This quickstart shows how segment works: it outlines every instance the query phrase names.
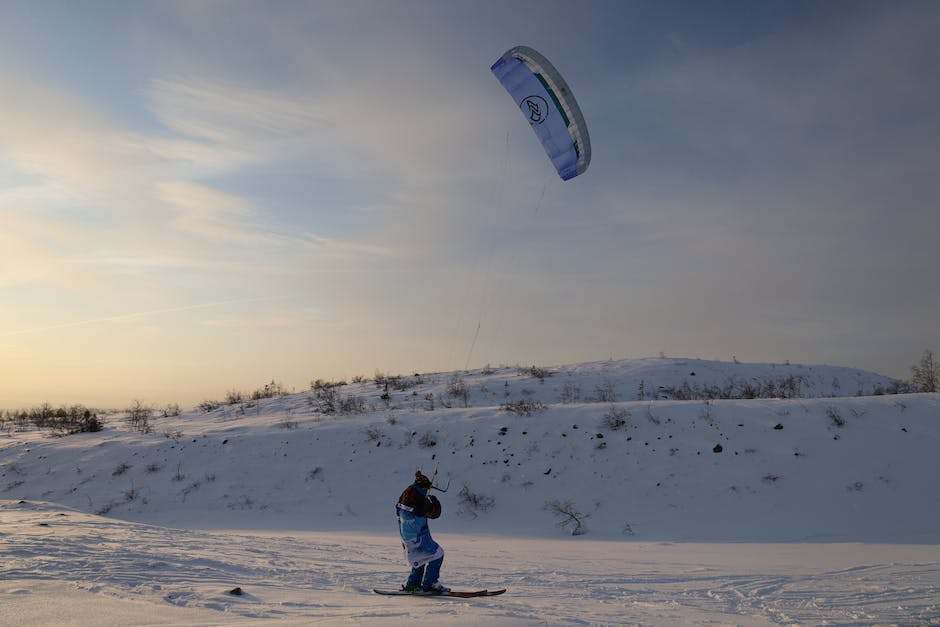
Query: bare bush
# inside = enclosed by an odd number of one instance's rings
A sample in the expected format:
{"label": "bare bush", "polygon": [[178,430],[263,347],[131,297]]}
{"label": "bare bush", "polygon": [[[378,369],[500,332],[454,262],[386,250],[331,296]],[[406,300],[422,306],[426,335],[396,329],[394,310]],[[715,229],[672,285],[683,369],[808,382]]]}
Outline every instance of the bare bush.
{"label": "bare bush", "polygon": [[252,392],[250,396],[251,400],[259,400],[284,396],[288,394],[287,391],[281,383],[272,380],[271,382]]}
{"label": "bare bush", "polygon": [[340,398],[338,407],[340,415],[361,414],[366,413],[367,409],[365,401],[358,397],[349,396],[351,397]]}
{"label": "bare bush", "polygon": [[347,385],[347,382],[342,380],[332,381],[326,381],[322,379],[315,379],[311,384],[311,389],[315,390],[327,388],[333,388],[345,386]]}
{"label": "bare bush", "polygon": [[5,412],[0,417],[0,425],[7,423],[10,429],[16,428],[23,429],[31,426],[35,428],[52,430],[57,435],[68,435],[85,432],[98,432],[104,428],[104,424],[98,417],[97,412],[82,405],[62,406],[55,408],[47,402],[33,409]]}
{"label": "bare bush", "polygon": [[419,438],[418,443],[422,448],[431,448],[437,445],[437,439],[435,435],[430,432],[426,432]]}
{"label": "bare bush", "polygon": [[606,380],[598,386],[596,386],[591,398],[592,402],[615,402],[618,400],[616,390],[611,382]]}
{"label": "bare bush", "polygon": [[833,425],[837,427],[843,427],[846,422],[837,408],[831,406],[827,408],[826,413],[827,417],[831,420]]}
{"label": "bare bush", "polygon": [[366,413],[366,404],[360,397],[343,397],[338,388],[347,385],[345,381],[335,382],[325,382],[317,379],[312,385],[315,400],[320,412],[324,414],[338,414],[345,415]]}
{"label": "bare bush", "polygon": [[522,367],[521,372],[532,377],[540,380],[540,382],[544,382],[544,379],[551,377],[554,373],[550,370],[546,368],[535,366],[523,368]]}
{"label": "bare bush", "polygon": [[198,405],[198,408],[205,412],[205,413],[209,413],[217,409],[222,405],[216,401],[205,400]]}
{"label": "bare bush", "polygon": [[561,402],[567,404],[580,402],[582,395],[580,385],[574,383],[570,381],[566,381],[561,392]]}
{"label": "bare bush", "polygon": [[570,499],[563,502],[555,500],[545,502],[544,508],[557,518],[556,525],[576,536],[584,534],[587,530],[584,526],[584,520],[590,515],[579,512]]}
{"label": "bare bush", "polygon": [[129,408],[126,409],[126,413],[125,420],[132,429],[143,434],[148,434],[153,432],[153,428],[149,421],[154,411],[153,407],[145,404],[139,400],[134,400]]}
{"label": "bare bush", "polygon": [[495,504],[495,498],[476,493],[470,490],[469,486],[465,484],[458,493],[458,511],[473,518],[478,517],[479,513],[489,511]]}
{"label": "bare bush", "polygon": [[470,389],[469,385],[458,375],[453,378],[449,383],[446,391],[448,396],[462,401],[464,408],[469,407]]}
{"label": "bare bush", "polygon": [[179,404],[173,403],[166,406],[163,411],[163,417],[178,417],[181,412]]}
{"label": "bare bush", "polygon": [[172,429],[168,428],[164,430],[163,434],[167,439],[171,439],[178,443],[183,437],[183,432],[179,429]]}
{"label": "bare bush", "polygon": [[632,414],[629,410],[621,408],[611,407],[609,411],[603,416],[601,423],[602,426],[615,431],[624,427]]}
{"label": "bare bush", "polygon": [[524,400],[513,402],[505,403],[500,406],[503,410],[520,415],[528,416],[534,413],[543,411],[548,408],[545,404],[538,401]]}

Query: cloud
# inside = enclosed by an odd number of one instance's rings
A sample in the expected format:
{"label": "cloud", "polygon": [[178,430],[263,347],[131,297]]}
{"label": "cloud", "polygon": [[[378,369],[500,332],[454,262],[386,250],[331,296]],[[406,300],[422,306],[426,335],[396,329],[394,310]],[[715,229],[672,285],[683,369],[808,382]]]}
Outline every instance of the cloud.
{"label": "cloud", "polygon": [[143,92],[152,112],[173,134],[172,138],[154,137],[147,141],[154,152],[167,159],[191,162],[195,165],[228,170],[250,163],[262,161],[294,151],[329,130],[330,123],[317,116],[315,102],[307,95],[241,85],[195,76],[154,78]]}
{"label": "cloud", "polygon": [[[376,258],[391,259],[395,249],[375,242],[357,241],[354,231],[347,238],[329,237],[292,224],[290,218],[243,195],[197,180],[208,174],[231,174],[251,163],[257,166],[307,151],[306,159],[328,159],[329,153],[320,151],[321,144],[341,144],[321,117],[313,114],[310,98],[287,92],[237,86],[219,81],[196,79],[156,79],[145,93],[169,132],[147,134],[122,128],[69,92],[0,70],[0,94],[4,94],[4,115],[0,117],[0,175],[17,184],[0,191],[0,211],[4,228],[0,235],[0,285],[42,284],[76,290],[119,286],[119,277],[147,272],[150,285],[173,281],[167,271],[198,270],[210,284],[223,274],[244,279],[257,274],[289,274],[337,268],[336,261],[355,259],[360,265]],[[276,256],[261,252],[266,249],[277,250]],[[326,267],[317,260],[330,260]]]}
{"label": "cloud", "polygon": [[246,245],[271,243],[271,238],[257,228],[243,223],[245,219],[251,218],[256,212],[252,204],[244,199],[201,184],[185,181],[169,181],[156,184],[156,196],[168,206],[173,208],[177,214],[170,222],[173,227],[189,233],[208,238]]}
{"label": "cloud", "polygon": [[89,325],[104,323],[111,323],[128,322],[137,319],[171,313],[175,313],[235,305],[261,302],[268,299],[253,298],[196,304],[119,314],[89,319],[72,321],[58,324],[24,328],[0,333],[0,337],[9,337]]}

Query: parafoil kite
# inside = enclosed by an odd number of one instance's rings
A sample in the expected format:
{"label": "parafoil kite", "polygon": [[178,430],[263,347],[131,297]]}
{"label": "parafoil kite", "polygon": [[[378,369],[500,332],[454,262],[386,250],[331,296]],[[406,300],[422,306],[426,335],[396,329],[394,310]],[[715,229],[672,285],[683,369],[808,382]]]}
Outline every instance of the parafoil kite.
{"label": "parafoil kite", "polygon": [[585,122],[574,96],[567,84],[551,63],[537,51],[525,46],[516,46],[504,53],[491,67],[492,72],[517,103],[562,179],[568,180],[585,172],[591,160],[590,140]]}

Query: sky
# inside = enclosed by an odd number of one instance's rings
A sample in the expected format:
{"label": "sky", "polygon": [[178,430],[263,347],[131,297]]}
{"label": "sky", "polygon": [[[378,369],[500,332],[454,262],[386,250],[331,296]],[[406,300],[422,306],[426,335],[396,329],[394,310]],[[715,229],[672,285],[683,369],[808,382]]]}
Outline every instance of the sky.
{"label": "sky", "polygon": [[[46,402],[123,408],[132,402],[189,405],[277,382],[299,392],[313,381],[514,364],[547,365],[654,355],[844,365],[906,378],[925,349],[940,350],[938,254],[940,184],[940,4],[933,2],[638,2],[340,1],[62,2],[9,0],[0,4],[0,409]],[[563,183],[489,66],[507,49],[518,44],[533,46],[553,62],[577,96],[591,136],[593,158],[587,173]]]}

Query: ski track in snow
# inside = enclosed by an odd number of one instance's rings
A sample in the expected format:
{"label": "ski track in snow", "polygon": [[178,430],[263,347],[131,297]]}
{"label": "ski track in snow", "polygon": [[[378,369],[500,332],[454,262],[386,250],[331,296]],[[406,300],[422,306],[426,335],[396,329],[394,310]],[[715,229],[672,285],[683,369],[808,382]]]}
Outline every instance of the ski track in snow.
{"label": "ski track in snow", "polygon": [[[67,582],[73,590],[86,593],[88,604],[101,597],[145,602],[157,618],[166,606],[215,611],[221,624],[260,620],[291,624],[330,622],[448,622],[482,624],[532,623],[547,624],[940,624],[940,546],[691,544],[532,540],[457,536],[440,538],[448,551],[444,573],[454,587],[509,587],[509,593],[497,599],[387,599],[371,594],[372,587],[398,586],[406,573],[395,538],[361,534],[222,532],[182,530],[111,520],[51,505],[0,501],[3,524],[0,541],[0,624],[24,624],[8,621],[38,582]],[[235,585],[245,589],[243,597],[227,594]],[[894,554],[896,561],[884,563],[884,553]]]}

